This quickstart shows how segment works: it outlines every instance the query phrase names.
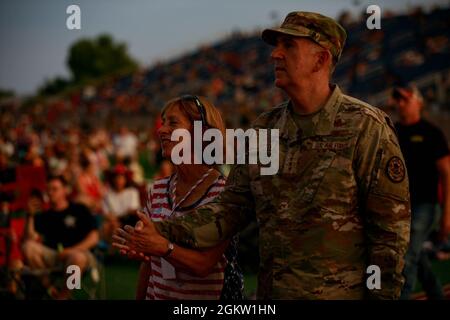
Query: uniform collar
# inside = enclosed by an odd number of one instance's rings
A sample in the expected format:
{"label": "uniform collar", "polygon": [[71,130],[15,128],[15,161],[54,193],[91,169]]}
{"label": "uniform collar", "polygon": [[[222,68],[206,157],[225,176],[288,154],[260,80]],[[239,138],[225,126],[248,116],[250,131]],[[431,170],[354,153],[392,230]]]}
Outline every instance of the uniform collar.
{"label": "uniform collar", "polygon": [[[313,116],[311,121],[315,124],[315,135],[329,135],[334,127],[334,122],[340,103],[342,100],[342,93],[338,85],[331,85],[334,87],[330,96],[319,112]],[[292,117],[293,110],[291,101],[287,102],[280,118],[277,122],[274,127],[280,129],[280,137],[291,142],[299,140],[303,138],[307,138],[297,126]]]}

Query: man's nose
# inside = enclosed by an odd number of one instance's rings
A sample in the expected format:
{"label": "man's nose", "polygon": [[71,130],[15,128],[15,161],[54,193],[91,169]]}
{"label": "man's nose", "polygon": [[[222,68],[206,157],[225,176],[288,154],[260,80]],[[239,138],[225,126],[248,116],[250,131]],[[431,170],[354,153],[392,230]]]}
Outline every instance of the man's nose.
{"label": "man's nose", "polygon": [[271,53],[271,58],[272,60],[281,59],[283,58],[283,55],[281,50],[279,46],[277,46],[279,45],[275,46]]}

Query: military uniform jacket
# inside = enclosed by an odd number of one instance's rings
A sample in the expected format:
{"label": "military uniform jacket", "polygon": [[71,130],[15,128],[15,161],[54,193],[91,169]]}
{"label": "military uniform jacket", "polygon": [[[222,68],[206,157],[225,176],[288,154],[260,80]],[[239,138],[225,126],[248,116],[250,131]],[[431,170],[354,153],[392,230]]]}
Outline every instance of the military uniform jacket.
{"label": "military uniform jacket", "polygon": [[[256,129],[278,129],[280,134],[279,147],[279,172],[274,175],[260,175],[260,165],[233,165],[224,192],[214,201],[183,218],[157,223],[156,228],[166,237],[175,242],[192,247],[200,248],[211,247],[242,229],[255,215],[259,225],[260,270],[258,277],[258,299],[329,299],[398,298],[403,284],[403,258],[409,242],[410,212],[408,181],[403,158],[391,120],[384,112],[361,101],[341,93],[336,85],[325,105],[310,120],[303,128],[298,128],[293,118],[291,103],[287,102],[260,116],[252,126]],[[371,265],[379,267],[381,278],[381,288],[368,290],[366,268]]]}

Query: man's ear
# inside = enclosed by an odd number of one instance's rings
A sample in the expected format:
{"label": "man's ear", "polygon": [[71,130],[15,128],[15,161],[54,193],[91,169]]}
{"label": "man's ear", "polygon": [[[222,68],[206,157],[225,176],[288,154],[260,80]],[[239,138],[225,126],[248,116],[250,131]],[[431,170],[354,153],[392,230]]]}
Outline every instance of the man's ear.
{"label": "man's ear", "polygon": [[329,51],[325,50],[319,50],[315,52],[316,62],[313,69],[313,72],[317,72],[321,70],[323,68],[332,63],[331,61],[332,57]]}

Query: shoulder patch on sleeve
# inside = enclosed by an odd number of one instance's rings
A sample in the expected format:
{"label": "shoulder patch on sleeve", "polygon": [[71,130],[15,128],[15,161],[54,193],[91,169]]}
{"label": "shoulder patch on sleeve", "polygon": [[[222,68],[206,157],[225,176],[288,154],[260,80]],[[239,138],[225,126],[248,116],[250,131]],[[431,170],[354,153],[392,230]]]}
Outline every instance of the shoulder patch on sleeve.
{"label": "shoulder patch on sleeve", "polygon": [[388,178],[394,183],[398,183],[402,182],[405,178],[406,174],[406,171],[405,166],[401,158],[397,156],[393,156],[388,160],[386,165],[385,172]]}

